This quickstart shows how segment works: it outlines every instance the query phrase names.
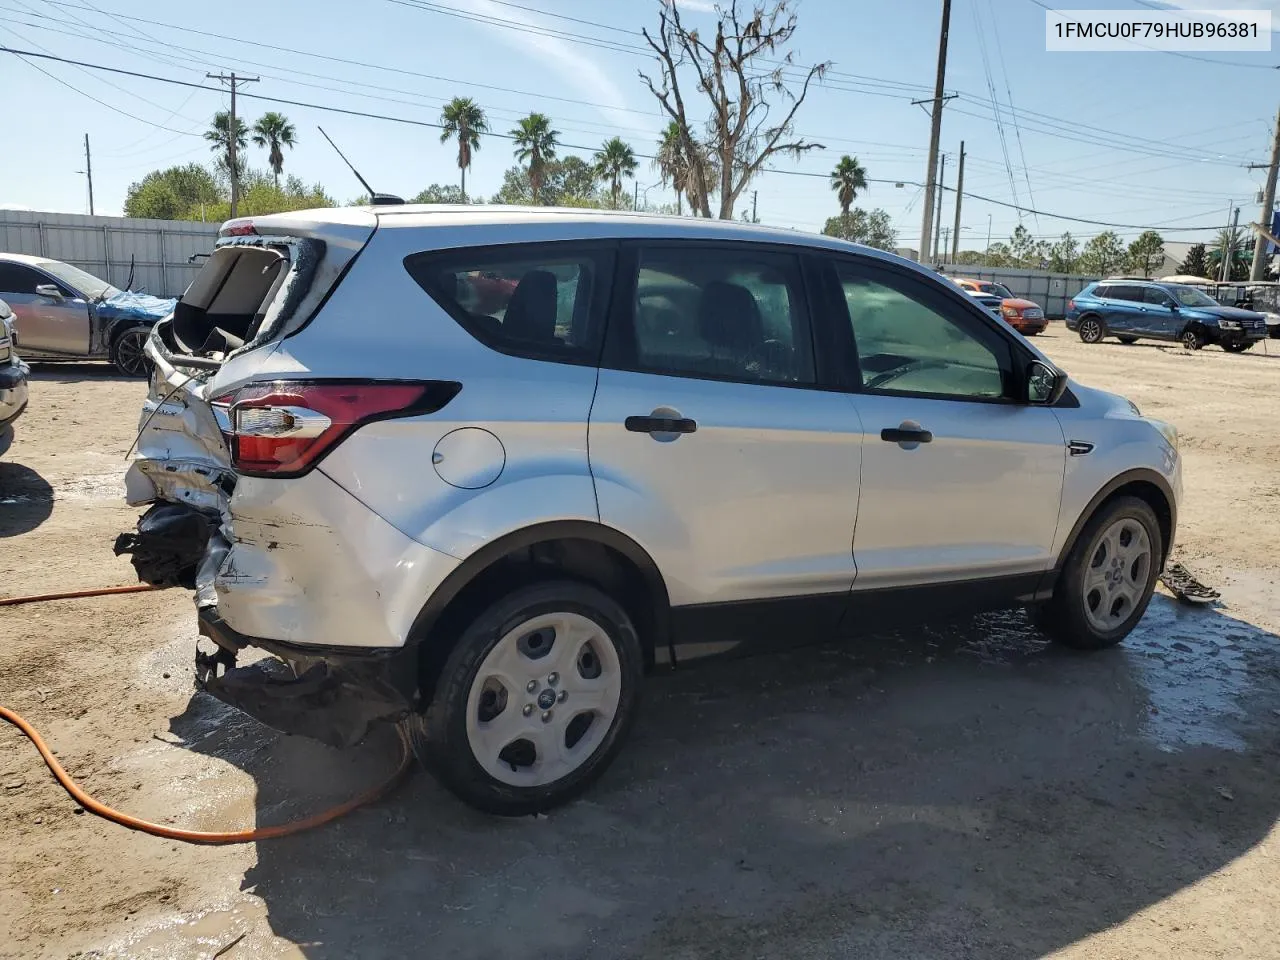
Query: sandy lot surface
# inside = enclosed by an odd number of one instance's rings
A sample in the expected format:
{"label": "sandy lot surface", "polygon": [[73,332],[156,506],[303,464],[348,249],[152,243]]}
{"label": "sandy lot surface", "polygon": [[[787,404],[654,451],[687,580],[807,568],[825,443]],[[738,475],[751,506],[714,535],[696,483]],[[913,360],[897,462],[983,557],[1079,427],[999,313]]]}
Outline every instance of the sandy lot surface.
{"label": "sandy lot surface", "polygon": [[[1278,957],[1276,891],[1280,886],[1280,612],[1280,342],[1270,356],[1110,343],[1087,348],[1055,324],[1039,343],[1083,382],[1121,392],[1181,429],[1187,491],[1175,551],[1225,596],[1216,609],[1186,609],[1161,595],[1123,648],[1088,657],[1049,649],[1019,612],[656,677],[629,749],[586,799],[544,818],[500,822],[470,813],[421,774],[383,803],[307,836],[253,846],[197,848],[139,835],[77,812],[17,732],[0,728],[0,958],[169,957],[252,957],[647,958]],[[37,723],[80,783],[104,801],[152,819],[210,830],[280,822],[360,790],[390,767],[397,753],[391,740],[346,753],[275,735],[191,690],[194,623],[189,596],[173,591],[0,609],[0,701]],[[119,500],[119,482],[144,388],[88,365],[38,369],[17,443],[0,465],[0,596],[133,582],[131,567],[111,556],[111,543],[137,516]]]}

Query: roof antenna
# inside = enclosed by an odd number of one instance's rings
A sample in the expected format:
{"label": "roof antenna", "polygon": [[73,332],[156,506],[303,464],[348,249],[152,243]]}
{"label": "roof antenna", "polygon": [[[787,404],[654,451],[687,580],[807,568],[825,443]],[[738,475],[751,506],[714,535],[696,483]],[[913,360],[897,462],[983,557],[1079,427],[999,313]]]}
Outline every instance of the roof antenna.
{"label": "roof antenna", "polygon": [[375,206],[382,205],[404,205],[404,199],[394,195],[375,192],[369,184],[345,156],[325,131],[318,125],[318,129],[363,186],[369,195],[371,204]]}

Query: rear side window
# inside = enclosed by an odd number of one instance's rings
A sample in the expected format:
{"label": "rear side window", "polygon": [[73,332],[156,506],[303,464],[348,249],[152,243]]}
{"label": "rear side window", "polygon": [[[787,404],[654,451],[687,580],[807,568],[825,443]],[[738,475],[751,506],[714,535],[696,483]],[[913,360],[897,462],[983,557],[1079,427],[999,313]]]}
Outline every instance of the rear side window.
{"label": "rear side window", "polygon": [[1143,302],[1144,298],[1144,291],[1143,287],[1134,285],[1115,285],[1110,288],[1109,297],[1112,299],[1137,302]]}
{"label": "rear side window", "polygon": [[405,267],[413,279],[471,335],[488,347],[511,355],[564,362],[595,363],[598,359],[614,256],[610,248],[539,244],[421,253],[406,258]]}
{"label": "rear side window", "polygon": [[1091,290],[1087,288],[1082,294],[1101,299],[1107,299],[1112,298],[1111,287],[1107,285],[1098,285]]}
{"label": "rear side window", "polygon": [[633,308],[633,341],[624,345],[624,365],[632,369],[667,375],[783,385],[809,385],[816,381],[812,344],[798,260],[794,256],[765,250],[753,251],[748,244],[733,248],[692,245],[640,250]]}

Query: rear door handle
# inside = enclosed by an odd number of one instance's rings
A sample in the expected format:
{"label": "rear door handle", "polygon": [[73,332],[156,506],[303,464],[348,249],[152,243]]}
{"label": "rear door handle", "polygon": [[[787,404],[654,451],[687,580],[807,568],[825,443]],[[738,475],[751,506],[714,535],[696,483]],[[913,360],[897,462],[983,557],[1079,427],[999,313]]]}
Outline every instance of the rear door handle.
{"label": "rear door handle", "polygon": [[883,428],[880,435],[883,441],[904,444],[930,443],[934,437],[931,432],[923,428],[903,425],[896,428]]}
{"label": "rear door handle", "polygon": [[630,416],[625,419],[624,424],[626,430],[632,432],[654,434],[690,434],[696,432],[697,426],[696,421],[690,418],[669,417],[647,416]]}

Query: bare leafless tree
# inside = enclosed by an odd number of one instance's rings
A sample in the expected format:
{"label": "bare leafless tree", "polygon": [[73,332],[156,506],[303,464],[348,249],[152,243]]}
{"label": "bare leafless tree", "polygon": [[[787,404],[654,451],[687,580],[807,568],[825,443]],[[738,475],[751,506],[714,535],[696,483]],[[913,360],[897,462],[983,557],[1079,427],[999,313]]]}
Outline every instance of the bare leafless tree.
{"label": "bare leafless tree", "polygon": [[[790,0],[774,0],[770,6],[752,1],[749,18],[742,17],[739,0],[727,0],[716,7],[717,22],[714,38],[708,43],[697,29],[686,28],[676,0],[659,0],[659,26],[655,33],[641,31],[656,55],[660,73],[657,81],[641,70],[640,75],[668,115],[679,127],[683,150],[690,163],[691,201],[700,216],[711,217],[711,197],[718,194],[720,219],[731,219],[739,196],[772,155],[780,153],[797,157],[822,145],[794,135],[793,121],[814,79],[821,80],[830,64],[824,62],[805,68],[795,66],[793,52],[785,49],[796,29],[797,19]],[[690,96],[704,95],[710,106],[709,115],[702,119],[685,95],[691,89]],[[697,135],[698,126],[706,128],[703,136]],[[771,120],[774,110],[782,114]]]}

